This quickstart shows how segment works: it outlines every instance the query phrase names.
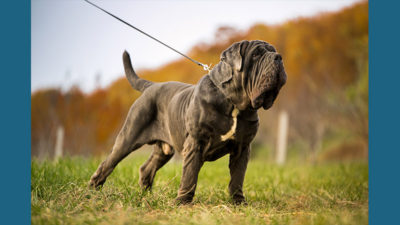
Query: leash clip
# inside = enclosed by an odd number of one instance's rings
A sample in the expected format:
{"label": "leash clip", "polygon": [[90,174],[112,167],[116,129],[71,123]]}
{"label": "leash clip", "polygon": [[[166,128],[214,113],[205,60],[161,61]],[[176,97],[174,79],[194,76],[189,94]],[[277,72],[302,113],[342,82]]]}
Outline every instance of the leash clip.
{"label": "leash clip", "polygon": [[211,71],[211,65],[213,64],[210,64],[210,66],[206,64],[202,64],[200,65],[204,68],[202,69],[209,72]]}

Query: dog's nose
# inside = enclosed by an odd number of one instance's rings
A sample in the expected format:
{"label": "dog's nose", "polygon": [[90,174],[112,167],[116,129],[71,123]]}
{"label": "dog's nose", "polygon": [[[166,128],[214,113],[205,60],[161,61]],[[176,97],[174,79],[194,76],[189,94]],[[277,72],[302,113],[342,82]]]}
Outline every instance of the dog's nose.
{"label": "dog's nose", "polygon": [[278,62],[282,61],[282,56],[280,54],[277,54],[274,56],[274,60]]}

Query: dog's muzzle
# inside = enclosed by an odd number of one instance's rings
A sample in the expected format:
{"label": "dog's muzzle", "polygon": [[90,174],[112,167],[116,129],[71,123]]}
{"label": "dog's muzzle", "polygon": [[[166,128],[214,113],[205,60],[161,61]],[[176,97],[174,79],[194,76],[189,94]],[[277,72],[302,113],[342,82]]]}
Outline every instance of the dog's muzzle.
{"label": "dog's muzzle", "polygon": [[272,106],[277,94],[277,91],[275,90],[270,90],[262,93],[255,98],[251,100],[251,104],[254,109],[258,109],[261,107],[265,108],[263,109],[268,109]]}
{"label": "dog's muzzle", "polygon": [[271,107],[280,89],[286,80],[286,76],[283,70],[281,61],[282,57],[276,53],[275,62],[277,66],[275,71],[266,75],[264,75],[264,79],[263,86],[258,88],[255,92],[253,96],[254,96],[251,100],[251,104],[254,109],[258,109],[262,106],[265,110]]}

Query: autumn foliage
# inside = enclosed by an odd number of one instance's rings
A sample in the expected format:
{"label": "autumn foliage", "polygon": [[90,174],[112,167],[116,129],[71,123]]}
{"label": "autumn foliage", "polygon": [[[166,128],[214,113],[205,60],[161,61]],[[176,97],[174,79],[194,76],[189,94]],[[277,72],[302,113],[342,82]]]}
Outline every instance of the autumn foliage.
{"label": "autumn foliage", "polygon": [[[214,43],[201,43],[193,47],[189,53],[190,56],[202,62],[216,64],[222,51],[234,42],[245,39],[250,40],[260,39],[273,44],[282,55],[289,81],[283,88],[274,106],[268,111],[260,111],[260,128],[255,143],[272,148],[275,143],[277,112],[281,110],[288,110],[290,117],[290,127],[289,148],[294,148],[306,157],[317,158],[319,153],[339,148],[343,142],[345,146],[354,146],[356,142],[363,154],[367,151],[368,133],[368,2],[361,2],[337,12],[321,14],[311,18],[300,18],[277,25],[256,24],[243,32],[231,27],[222,27],[217,30]],[[36,156],[51,155],[54,150],[55,132],[58,126],[63,126],[65,130],[64,150],[69,154],[96,155],[109,151],[131,105],[141,94],[132,89],[123,76],[104,89],[98,89],[86,95],[77,86],[66,92],[56,89],[40,90],[32,93],[31,117],[32,121],[32,155]],[[174,80],[195,84],[205,72],[183,58],[156,69],[137,71],[141,77],[158,82]]]}

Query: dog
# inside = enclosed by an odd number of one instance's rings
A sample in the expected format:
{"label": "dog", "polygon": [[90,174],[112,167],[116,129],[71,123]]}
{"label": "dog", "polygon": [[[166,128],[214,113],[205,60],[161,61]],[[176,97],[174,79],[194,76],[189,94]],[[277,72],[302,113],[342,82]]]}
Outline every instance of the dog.
{"label": "dog", "polygon": [[177,82],[155,83],[138,77],[132,66],[129,54],[125,51],[123,55],[123,62],[126,76],[132,87],[143,94],[134,102],[130,109],[125,122],[117,137],[111,152],[108,156],[99,166],[90,179],[89,186],[95,188],[100,188],[120,161],[133,151],[145,144],[154,144],[154,149],[150,157],[140,168],[139,184],[145,189],[150,189],[157,171],[170,160],[175,152],[181,153],[183,160],[183,172],[176,200],[178,204],[186,204],[192,202],[195,192],[199,171],[205,161],[213,161],[229,153],[229,166],[231,179],[229,185],[229,193],[234,203],[238,204],[246,202],[242,188],[250,152],[250,144],[256,134],[259,124],[257,110],[262,107],[266,110],[272,106],[287,78],[281,56],[271,44],[259,40],[249,41],[245,40],[233,44],[222,53],[218,64],[195,85]]}

